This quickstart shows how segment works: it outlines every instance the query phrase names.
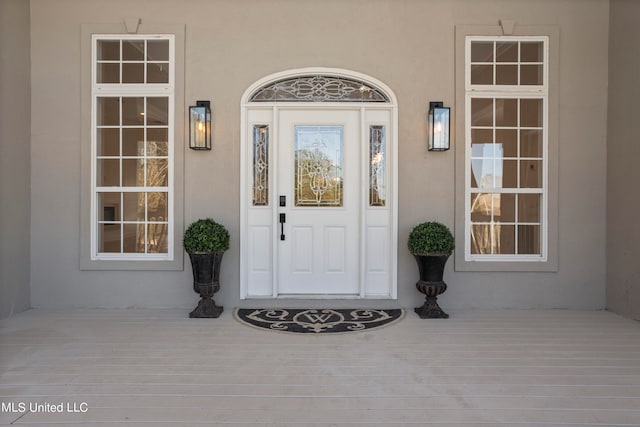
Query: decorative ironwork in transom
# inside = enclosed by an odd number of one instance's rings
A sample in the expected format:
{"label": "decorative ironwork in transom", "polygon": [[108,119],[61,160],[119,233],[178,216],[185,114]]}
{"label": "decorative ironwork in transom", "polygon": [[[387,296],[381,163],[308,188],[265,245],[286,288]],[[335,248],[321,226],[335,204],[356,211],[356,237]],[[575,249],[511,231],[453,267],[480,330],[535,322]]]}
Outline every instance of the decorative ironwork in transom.
{"label": "decorative ironwork in transom", "polygon": [[363,82],[349,78],[324,75],[306,75],[285,79],[271,83],[256,90],[249,98],[249,102],[273,102],[277,101],[294,102],[377,102],[390,103],[390,98],[380,90]]}

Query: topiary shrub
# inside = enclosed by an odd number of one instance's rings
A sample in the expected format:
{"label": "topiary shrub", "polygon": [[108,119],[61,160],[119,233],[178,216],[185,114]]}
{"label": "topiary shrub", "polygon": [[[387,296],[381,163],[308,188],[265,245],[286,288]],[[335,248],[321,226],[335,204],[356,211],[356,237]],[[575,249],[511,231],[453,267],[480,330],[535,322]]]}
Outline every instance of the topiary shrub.
{"label": "topiary shrub", "polygon": [[419,255],[434,254],[442,255],[447,254],[451,254],[455,246],[454,238],[448,227],[438,222],[426,222],[418,225],[413,229],[408,238],[408,248],[411,253]]}
{"label": "topiary shrub", "polygon": [[191,253],[212,253],[223,252],[229,249],[230,241],[230,235],[226,228],[222,225],[209,218],[198,220],[189,225],[184,234],[183,245],[186,252]]}

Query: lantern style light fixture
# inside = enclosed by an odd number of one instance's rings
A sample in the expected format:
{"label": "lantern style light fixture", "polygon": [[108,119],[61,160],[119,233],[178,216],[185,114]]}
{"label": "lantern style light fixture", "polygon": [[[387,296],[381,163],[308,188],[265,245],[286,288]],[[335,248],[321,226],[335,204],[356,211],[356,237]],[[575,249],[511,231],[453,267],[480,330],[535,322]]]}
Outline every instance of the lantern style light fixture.
{"label": "lantern style light fixture", "polygon": [[428,127],[428,151],[444,151],[450,149],[450,107],[443,107],[443,102],[429,102]]}
{"label": "lantern style light fixture", "polygon": [[189,106],[189,121],[190,131],[189,148],[196,150],[211,150],[211,116],[210,101],[196,101],[196,106]]}

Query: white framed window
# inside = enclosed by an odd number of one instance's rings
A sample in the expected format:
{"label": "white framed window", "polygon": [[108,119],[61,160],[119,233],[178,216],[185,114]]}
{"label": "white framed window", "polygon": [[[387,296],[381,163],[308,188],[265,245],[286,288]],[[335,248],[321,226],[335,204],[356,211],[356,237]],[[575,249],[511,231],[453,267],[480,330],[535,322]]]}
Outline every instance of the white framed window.
{"label": "white framed window", "polygon": [[548,256],[548,101],[549,95],[548,36],[467,36],[465,40],[465,213],[465,261],[508,261],[545,262]]}
{"label": "white framed window", "polygon": [[174,128],[174,82],[175,44],[173,35],[108,35],[92,35],[91,109],[91,260],[172,260],[174,256]]}

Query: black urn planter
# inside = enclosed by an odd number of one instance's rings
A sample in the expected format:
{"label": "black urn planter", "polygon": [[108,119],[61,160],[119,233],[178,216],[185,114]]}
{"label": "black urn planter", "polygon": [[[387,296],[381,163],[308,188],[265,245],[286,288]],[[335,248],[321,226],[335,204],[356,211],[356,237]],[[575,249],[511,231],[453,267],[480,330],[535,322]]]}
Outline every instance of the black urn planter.
{"label": "black urn planter", "polygon": [[437,302],[437,296],[445,292],[447,288],[446,284],[443,280],[444,268],[450,254],[430,255],[423,255],[413,254],[419,267],[420,280],[415,284],[418,291],[425,295],[425,303],[420,307],[415,308],[415,312],[423,319],[430,318],[449,318],[449,315],[440,308]]}
{"label": "black urn planter", "polygon": [[190,318],[218,318],[223,311],[223,306],[217,306],[212,298],[214,294],[220,290],[219,276],[220,272],[220,268],[223,252],[218,252],[214,253],[188,253],[191,261],[194,281],[193,286],[194,291],[199,294],[201,298],[197,306],[189,315]]}

